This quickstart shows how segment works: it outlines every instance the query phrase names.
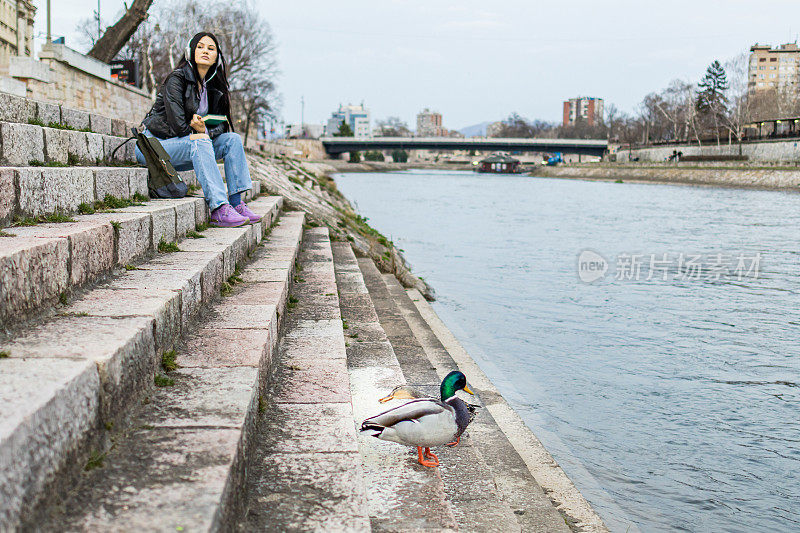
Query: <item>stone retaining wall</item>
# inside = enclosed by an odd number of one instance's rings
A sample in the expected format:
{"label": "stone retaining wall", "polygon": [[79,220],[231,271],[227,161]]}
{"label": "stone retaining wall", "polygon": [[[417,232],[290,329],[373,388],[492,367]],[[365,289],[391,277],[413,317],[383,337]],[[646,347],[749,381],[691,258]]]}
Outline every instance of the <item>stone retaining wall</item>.
{"label": "stone retaining wall", "polygon": [[675,150],[679,151],[686,155],[743,155],[748,157],[750,161],[761,161],[765,162],[784,161],[789,162],[800,161],[800,145],[798,140],[785,140],[781,141],[765,141],[739,144],[708,145],[700,147],[694,145],[653,147],[629,150],[621,149],[617,151],[617,161],[628,161],[635,157],[640,161],[663,161],[672,155]]}
{"label": "stone retaining wall", "polygon": [[615,180],[619,179],[726,186],[754,188],[787,189],[800,190],[800,170],[745,169],[693,168],[669,167],[663,168],[627,166],[574,166],[543,167],[535,172],[536,176],[589,179]]}
{"label": "stone retaining wall", "polygon": [[117,82],[110,77],[110,66],[78,53],[63,45],[43,45],[39,61],[29,58],[21,58],[11,66],[10,74],[14,79],[24,81],[27,87],[27,97],[38,100],[57,103],[64,106],[140,124],[153,102],[149,94],[133,86]]}

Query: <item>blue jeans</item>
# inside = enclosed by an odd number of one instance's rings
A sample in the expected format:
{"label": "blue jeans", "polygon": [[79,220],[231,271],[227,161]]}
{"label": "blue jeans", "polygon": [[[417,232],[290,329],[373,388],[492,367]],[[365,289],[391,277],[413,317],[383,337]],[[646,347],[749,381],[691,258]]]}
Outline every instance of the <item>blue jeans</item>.
{"label": "blue jeans", "polygon": [[[208,206],[212,211],[220,206],[229,202],[228,197],[251,189],[252,183],[240,134],[230,132],[221,134],[213,139],[197,139],[191,140],[189,136],[164,139],[158,139],[169,156],[174,167],[177,171],[193,170],[201,186]],[[227,187],[224,182],[216,161],[223,158]],[[135,152],[137,160],[141,165],[145,165],[145,158],[137,146]],[[153,136],[146,129],[144,135]]]}

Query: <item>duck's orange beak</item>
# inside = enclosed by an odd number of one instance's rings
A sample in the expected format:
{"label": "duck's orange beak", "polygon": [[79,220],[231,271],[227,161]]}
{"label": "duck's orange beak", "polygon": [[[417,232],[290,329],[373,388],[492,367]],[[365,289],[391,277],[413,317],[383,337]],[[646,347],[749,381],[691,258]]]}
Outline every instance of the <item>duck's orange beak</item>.
{"label": "duck's orange beak", "polygon": [[387,396],[379,399],[380,404],[381,403],[385,403],[390,401],[395,398],[393,394],[391,394]]}
{"label": "duck's orange beak", "polygon": [[474,393],[466,384],[463,389],[466,392],[472,395],[474,395]]}

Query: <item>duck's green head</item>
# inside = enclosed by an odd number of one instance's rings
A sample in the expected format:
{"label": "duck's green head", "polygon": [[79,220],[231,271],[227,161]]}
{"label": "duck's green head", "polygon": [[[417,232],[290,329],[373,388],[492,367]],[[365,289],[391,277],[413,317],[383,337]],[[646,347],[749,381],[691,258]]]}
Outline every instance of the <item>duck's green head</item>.
{"label": "duck's green head", "polygon": [[467,385],[467,381],[465,375],[459,371],[452,371],[443,380],[440,388],[441,398],[443,401],[453,397],[458,390],[463,390],[470,394],[474,394]]}

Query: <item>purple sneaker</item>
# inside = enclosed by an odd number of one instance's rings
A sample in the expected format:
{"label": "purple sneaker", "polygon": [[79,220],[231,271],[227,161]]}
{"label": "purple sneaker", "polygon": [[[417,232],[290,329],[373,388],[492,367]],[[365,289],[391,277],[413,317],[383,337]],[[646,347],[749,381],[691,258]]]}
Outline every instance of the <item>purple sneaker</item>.
{"label": "purple sneaker", "polygon": [[249,222],[248,218],[241,215],[229,204],[224,204],[212,211],[210,219],[209,225],[215,227],[238,227],[246,224]]}
{"label": "purple sneaker", "polygon": [[256,214],[250,210],[244,202],[241,202],[239,205],[235,206],[235,211],[241,215],[248,218],[250,223],[253,224],[258,223],[262,217]]}

